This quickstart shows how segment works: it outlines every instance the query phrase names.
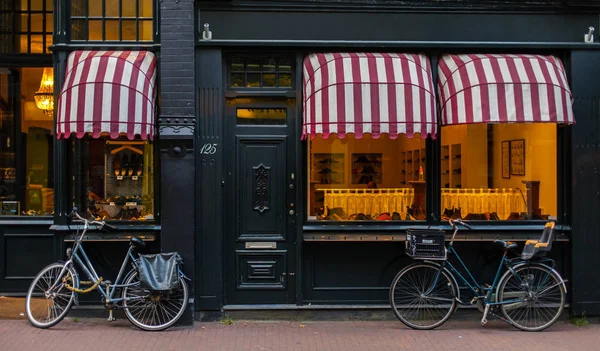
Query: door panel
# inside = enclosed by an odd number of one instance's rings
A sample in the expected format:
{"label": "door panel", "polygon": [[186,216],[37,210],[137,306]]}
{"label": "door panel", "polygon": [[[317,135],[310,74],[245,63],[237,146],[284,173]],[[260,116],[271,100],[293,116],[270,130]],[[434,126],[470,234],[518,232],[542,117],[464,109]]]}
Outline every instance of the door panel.
{"label": "door panel", "polygon": [[287,289],[286,273],[287,269],[286,265],[287,257],[286,251],[249,251],[241,250],[236,253],[238,269],[240,273],[237,283],[237,289],[283,290]]}
{"label": "door panel", "polygon": [[237,194],[238,198],[236,207],[239,215],[238,240],[285,240],[285,232],[284,209],[279,202],[285,197],[285,170],[282,166],[286,164],[285,155],[286,137],[277,137],[270,139],[254,137],[238,137],[238,158],[236,164],[238,179]]}
{"label": "door panel", "polygon": [[297,190],[295,182],[296,149],[294,119],[295,99],[257,98],[232,99],[227,101],[226,123],[228,144],[233,146],[228,152],[226,191],[227,197],[225,212],[231,216],[225,218],[226,234],[226,255],[225,304],[289,304],[295,302],[296,232],[296,207]]}

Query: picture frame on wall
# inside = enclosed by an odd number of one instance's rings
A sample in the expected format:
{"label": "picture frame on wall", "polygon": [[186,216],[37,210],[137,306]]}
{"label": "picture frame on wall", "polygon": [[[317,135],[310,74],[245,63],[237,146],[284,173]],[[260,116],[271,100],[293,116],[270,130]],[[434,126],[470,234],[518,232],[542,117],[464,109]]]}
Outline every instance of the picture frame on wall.
{"label": "picture frame on wall", "polygon": [[502,141],[501,145],[501,149],[502,171],[502,178],[505,179],[510,179],[511,170],[510,153],[510,141]]}
{"label": "picture frame on wall", "polygon": [[345,155],[342,153],[337,154],[323,153],[314,154],[312,172],[313,170],[312,179],[320,184],[345,184]]}
{"label": "picture frame on wall", "polygon": [[525,176],[525,158],[526,154],[525,149],[525,139],[514,140],[510,141],[510,153],[511,175]]}
{"label": "picture frame on wall", "polygon": [[363,153],[352,153],[352,184],[368,184],[372,181],[377,185],[382,183],[382,154],[380,153],[367,154]]}

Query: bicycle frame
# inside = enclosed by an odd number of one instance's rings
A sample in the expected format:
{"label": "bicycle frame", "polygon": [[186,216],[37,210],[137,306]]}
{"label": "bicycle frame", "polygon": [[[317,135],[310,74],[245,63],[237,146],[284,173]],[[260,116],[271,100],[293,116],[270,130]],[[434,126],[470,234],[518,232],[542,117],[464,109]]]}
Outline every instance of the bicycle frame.
{"label": "bicycle frame", "polygon": [[[467,278],[446,258],[442,263],[437,263],[440,267],[430,290],[425,293],[427,296],[437,284],[438,280],[441,275],[443,270],[448,270],[455,278],[458,277],[469,289],[475,296],[470,303],[472,304],[477,300],[483,300],[484,304],[492,306],[525,302],[521,299],[512,300],[507,300],[500,302],[494,301],[493,296],[503,272],[509,270],[520,284],[522,281],[521,277],[515,274],[514,267],[523,264],[530,263],[519,258],[507,259],[507,251],[504,252],[498,266],[492,285],[488,287],[480,284],[473,276],[460,257],[460,256],[453,247],[454,239],[459,228],[455,226],[453,235],[450,243],[446,248],[448,254],[456,256],[461,268],[466,272]],[[546,258],[535,261],[540,264],[551,263],[546,265],[554,272],[555,263],[553,259]],[[467,304],[459,299],[460,291],[455,298],[461,304]],[[550,276],[550,270],[548,274],[544,279],[545,282]],[[564,281],[561,276],[561,282],[559,283],[564,285]],[[456,287],[460,290],[459,286]]]}
{"label": "bicycle frame", "polygon": [[[84,227],[81,235],[76,239],[72,250],[59,275],[57,276],[61,277],[69,267],[75,267],[73,263],[77,263],[89,279],[93,282],[98,282],[100,279],[92,263],[88,257],[82,245],[83,238],[89,227],[88,221],[81,218],[84,222]],[[136,260],[132,253],[132,246],[130,246],[125,256],[114,284],[110,283],[102,282],[95,288],[104,298],[106,303],[118,303],[124,300],[123,298],[115,297],[114,295],[117,289],[120,288],[133,286],[135,284],[120,284],[126,267],[128,262],[131,260],[133,267],[136,268],[137,266]],[[52,285],[47,291],[52,291],[60,281],[56,280]],[[102,286],[106,286],[105,290],[100,287]],[[72,272],[77,275],[76,271]],[[74,280],[78,280],[76,276]],[[126,299],[130,301],[134,299]],[[144,297],[138,297],[141,299]]]}

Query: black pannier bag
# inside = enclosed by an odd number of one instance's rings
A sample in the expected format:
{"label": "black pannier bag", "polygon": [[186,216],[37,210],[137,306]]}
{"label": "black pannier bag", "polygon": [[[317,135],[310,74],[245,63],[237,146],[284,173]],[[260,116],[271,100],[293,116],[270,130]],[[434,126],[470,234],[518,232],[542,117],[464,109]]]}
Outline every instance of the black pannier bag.
{"label": "black pannier bag", "polygon": [[139,262],[138,271],[140,282],[140,288],[158,291],[166,291],[175,289],[179,287],[179,280],[178,267],[182,260],[176,251],[171,253],[164,253],[139,255]]}

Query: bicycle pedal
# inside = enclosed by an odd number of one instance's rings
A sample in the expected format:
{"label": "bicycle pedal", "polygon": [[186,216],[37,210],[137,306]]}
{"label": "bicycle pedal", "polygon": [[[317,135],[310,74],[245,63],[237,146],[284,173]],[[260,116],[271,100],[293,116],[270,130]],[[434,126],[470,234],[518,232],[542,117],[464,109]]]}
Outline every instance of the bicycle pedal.
{"label": "bicycle pedal", "polygon": [[471,304],[475,304],[478,299],[478,297],[476,296],[474,297],[473,298],[470,303]]}

